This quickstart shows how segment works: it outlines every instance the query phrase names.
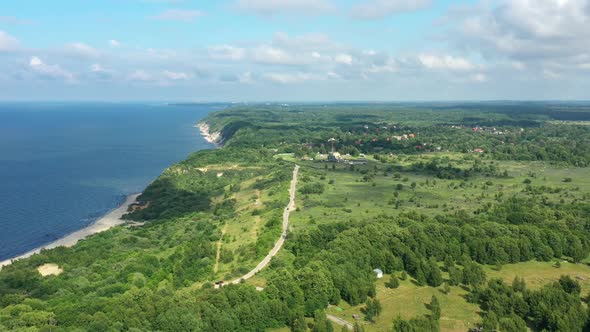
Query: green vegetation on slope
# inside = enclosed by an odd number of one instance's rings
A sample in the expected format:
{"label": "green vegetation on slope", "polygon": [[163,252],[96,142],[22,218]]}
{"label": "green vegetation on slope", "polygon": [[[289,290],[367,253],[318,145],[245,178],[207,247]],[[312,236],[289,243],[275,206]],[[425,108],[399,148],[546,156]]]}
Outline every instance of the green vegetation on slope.
{"label": "green vegetation on slope", "polygon": [[[139,198],[144,208],[128,215],[127,219],[148,222],[140,227],[117,227],[92,237],[71,248],[56,248],[4,268],[0,273],[0,330],[103,331],[261,331],[273,329],[328,331],[333,328],[325,313],[355,324],[357,330],[376,331],[462,331],[479,326],[485,330],[518,331],[525,329],[556,331],[582,331],[589,324],[586,300],[589,291],[590,269],[585,260],[590,252],[590,178],[590,127],[575,122],[589,120],[590,108],[555,104],[482,104],[431,104],[240,106],[210,114],[206,121],[225,138],[223,149],[198,152],[164,171]],[[287,190],[294,162],[301,166],[296,203],[284,248],[265,270],[247,282],[214,289],[213,283],[237,277],[254,267],[280,236],[282,211],[288,200]],[[55,263],[65,271],[59,275],[43,277],[35,269],[46,263]],[[385,271],[384,279],[376,279],[375,268]]]}

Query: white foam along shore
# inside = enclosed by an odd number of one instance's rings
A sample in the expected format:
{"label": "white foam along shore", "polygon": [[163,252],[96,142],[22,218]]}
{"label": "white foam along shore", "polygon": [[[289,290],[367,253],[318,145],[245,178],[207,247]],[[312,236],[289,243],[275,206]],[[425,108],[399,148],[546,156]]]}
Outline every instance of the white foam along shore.
{"label": "white foam along shore", "polygon": [[215,132],[211,133],[210,131],[210,127],[207,123],[203,122],[200,123],[195,126],[199,129],[201,134],[206,141],[210,143],[215,145],[217,147],[221,147],[222,145],[222,140],[221,133],[219,132]]}
{"label": "white foam along shore", "polygon": [[29,257],[39,252],[44,249],[50,249],[62,246],[66,247],[70,247],[74,245],[79,241],[91,235],[105,231],[115,226],[123,224],[127,222],[121,219],[123,215],[127,213],[128,206],[136,201],[137,197],[141,194],[134,194],[127,196],[125,202],[115,209],[112,210],[92,224],[75,232],[69,234],[55,241],[30,251],[26,253],[0,262],[0,270],[3,266],[10,265],[12,261]]}

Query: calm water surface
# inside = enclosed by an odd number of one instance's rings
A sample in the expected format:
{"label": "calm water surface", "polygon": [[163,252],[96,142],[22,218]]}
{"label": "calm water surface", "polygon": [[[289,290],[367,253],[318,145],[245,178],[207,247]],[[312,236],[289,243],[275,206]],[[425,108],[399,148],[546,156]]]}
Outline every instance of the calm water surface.
{"label": "calm water surface", "polygon": [[213,147],[202,139],[195,124],[209,112],[223,108],[222,104],[201,104],[190,106],[170,106],[162,104],[72,103],[0,103],[0,260],[16,256],[47,243],[86,226],[121,203],[126,195],[141,191],[168,166],[184,158],[193,151]]}

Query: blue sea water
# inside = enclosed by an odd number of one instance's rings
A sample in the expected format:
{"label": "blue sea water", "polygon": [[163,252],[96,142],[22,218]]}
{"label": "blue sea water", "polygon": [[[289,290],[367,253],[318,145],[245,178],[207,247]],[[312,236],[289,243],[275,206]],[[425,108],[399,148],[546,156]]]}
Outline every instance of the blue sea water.
{"label": "blue sea water", "polygon": [[26,252],[89,225],[101,216],[122,203],[126,195],[141,191],[168,166],[184,158],[192,152],[213,147],[201,137],[199,131],[194,125],[208,113],[226,106],[221,104],[199,104],[188,106],[170,106],[165,104],[89,103],[0,103],[0,261]]}

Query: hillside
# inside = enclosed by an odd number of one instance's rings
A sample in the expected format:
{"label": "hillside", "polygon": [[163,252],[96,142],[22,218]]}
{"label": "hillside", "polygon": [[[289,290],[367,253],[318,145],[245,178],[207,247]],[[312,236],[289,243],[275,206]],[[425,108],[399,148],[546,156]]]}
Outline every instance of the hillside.
{"label": "hillside", "polygon": [[[138,198],[143,207],[125,217],[136,222],[91,237],[71,248],[56,248],[15,263],[0,270],[0,330],[43,331],[258,331],[288,329],[295,331],[331,331],[333,324],[347,322],[358,331],[464,331],[480,327],[486,331],[583,331],[589,324],[586,299],[590,293],[590,177],[590,106],[552,103],[496,103],[434,104],[328,104],[235,106],[211,114],[204,120],[213,132],[219,132],[224,144],[221,149],[200,151],[164,171]],[[243,275],[259,264],[282,236],[283,212],[289,201],[289,190],[295,165],[299,166],[295,203],[284,245],[268,266],[246,282],[215,288]],[[36,268],[49,264],[57,265],[61,272],[42,276]],[[379,279],[373,269],[381,269],[384,277]]]}

